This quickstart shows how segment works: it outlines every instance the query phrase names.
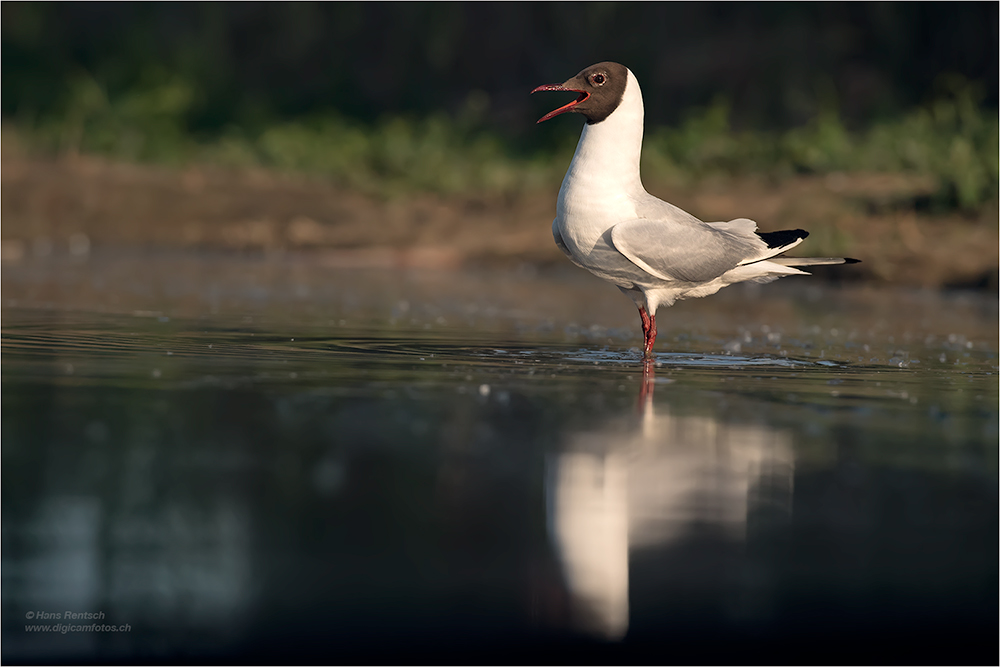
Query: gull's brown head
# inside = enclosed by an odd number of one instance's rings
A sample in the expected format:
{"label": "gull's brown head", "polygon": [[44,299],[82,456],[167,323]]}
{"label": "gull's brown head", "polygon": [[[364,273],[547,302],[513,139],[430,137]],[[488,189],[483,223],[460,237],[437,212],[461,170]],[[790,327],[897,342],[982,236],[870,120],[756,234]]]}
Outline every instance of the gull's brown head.
{"label": "gull's brown head", "polygon": [[612,62],[601,62],[585,69],[574,77],[561,84],[551,84],[539,86],[530,92],[550,91],[573,92],[578,94],[577,99],[548,113],[536,122],[540,123],[563,113],[570,112],[583,114],[589,124],[601,122],[609,116],[619,105],[623,97],[628,77],[628,69],[622,65]]}

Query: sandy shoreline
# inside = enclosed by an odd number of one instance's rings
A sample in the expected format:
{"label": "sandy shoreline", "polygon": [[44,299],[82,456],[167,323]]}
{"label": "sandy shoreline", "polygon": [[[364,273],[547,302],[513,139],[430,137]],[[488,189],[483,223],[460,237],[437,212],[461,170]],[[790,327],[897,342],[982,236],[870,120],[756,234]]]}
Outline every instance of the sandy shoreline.
{"label": "sandy shoreline", "polygon": [[[241,252],[310,251],[342,266],[411,266],[456,267],[481,264],[548,264],[565,261],[551,240],[550,226],[556,191],[538,191],[508,197],[475,195],[448,197],[426,193],[385,200],[340,188],[316,177],[192,167],[181,170],[114,162],[92,157],[41,159],[7,155],[1,168],[3,262],[14,262],[31,255],[87,253],[93,247],[119,246],[232,250]],[[997,291],[999,235],[995,210],[981,212],[975,217],[918,211],[928,184],[898,175],[797,176],[775,183],[743,179],[700,183],[682,188],[647,182],[648,190],[710,221],[750,216],[765,231],[791,227],[809,229],[811,236],[795,254],[818,256],[841,253],[864,260],[845,278],[889,285],[977,287]]]}

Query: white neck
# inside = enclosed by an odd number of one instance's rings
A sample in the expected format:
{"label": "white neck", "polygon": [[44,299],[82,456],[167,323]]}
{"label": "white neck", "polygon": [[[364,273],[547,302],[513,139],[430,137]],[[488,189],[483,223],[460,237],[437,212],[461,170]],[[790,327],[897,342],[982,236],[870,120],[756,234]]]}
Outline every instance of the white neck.
{"label": "white neck", "polygon": [[594,207],[620,209],[622,202],[617,200],[644,193],[639,168],[642,143],[644,111],[640,87],[632,72],[628,70],[628,79],[621,103],[604,121],[584,126],[575,154],[561,186],[557,207],[557,216],[584,213],[579,209],[585,207],[593,212]]}

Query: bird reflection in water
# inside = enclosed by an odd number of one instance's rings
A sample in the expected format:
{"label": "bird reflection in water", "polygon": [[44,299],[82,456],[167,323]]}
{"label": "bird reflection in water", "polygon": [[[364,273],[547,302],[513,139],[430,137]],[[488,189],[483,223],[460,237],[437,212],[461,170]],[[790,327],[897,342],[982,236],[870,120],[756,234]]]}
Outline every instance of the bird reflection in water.
{"label": "bird reflection in water", "polygon": [[678,416],[664,405],[654,406],[655,361],[645,360],[637,418],[617,420],[602,429],[571,434],[563,451],[550,460],[547,472],[548,526],[570,597],[571,624],[579,630],[610,640],[622,639],[629,629],[629,555],[637,550],[667,548],[683,539],[694,526],[711,525],[729,539],[740,543],[746,539],[747,518],[755,488],[765,481],[769,490],[778,489],[777,504],[790,511],[794,462],[790,434],[758,424],[729,423],[717,416]]}

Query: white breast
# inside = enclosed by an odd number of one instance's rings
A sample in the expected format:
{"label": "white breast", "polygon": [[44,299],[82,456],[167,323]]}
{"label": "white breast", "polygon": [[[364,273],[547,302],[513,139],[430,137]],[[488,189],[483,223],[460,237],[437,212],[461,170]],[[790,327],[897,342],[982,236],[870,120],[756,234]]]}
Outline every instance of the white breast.
{"label": "white breast", "polygon": [[641,183],[639,168],[643,128],[643,104],[639,84],[630,70],[621,104],[602,122],[585,125],[571,164],[563,180],[557,203],[556,223],[568,248],[576,257],[586,257],[609,228],[618,222],[636,217],[635,201],[647,195]]}

